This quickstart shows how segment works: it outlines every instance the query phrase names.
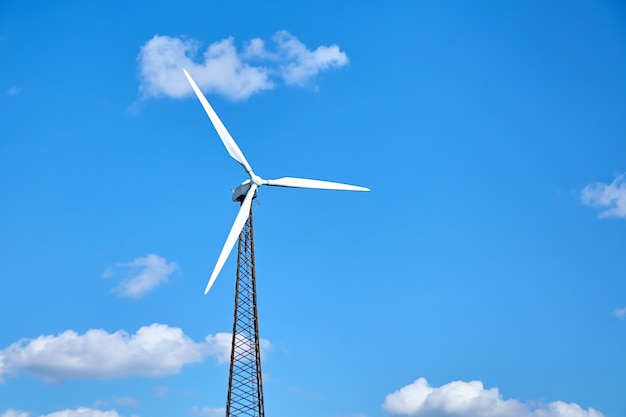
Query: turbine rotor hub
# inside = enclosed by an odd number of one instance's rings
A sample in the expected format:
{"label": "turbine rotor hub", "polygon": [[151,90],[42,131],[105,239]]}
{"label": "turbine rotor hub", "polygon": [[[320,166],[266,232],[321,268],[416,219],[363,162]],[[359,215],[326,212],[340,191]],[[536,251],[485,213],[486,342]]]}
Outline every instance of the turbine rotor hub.
{"label": "turbine rotor hub", "polygon": [[260,186],[264,184],[265,182],[262,178],[253,173],[250,173],[250,175],[252,183],[253,183],[260,187]]}

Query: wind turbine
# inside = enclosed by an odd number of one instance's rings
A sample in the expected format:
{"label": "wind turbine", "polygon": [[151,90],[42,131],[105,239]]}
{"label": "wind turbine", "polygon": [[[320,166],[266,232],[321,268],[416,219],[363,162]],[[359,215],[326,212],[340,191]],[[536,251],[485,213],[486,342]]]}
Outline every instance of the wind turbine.
{"label": "wind turbine", "polygon": [[264,413],[260,356],[260,342],[258,330],[258,318],[256,298],[256,280],[251,206],[259,188],[265,185],[283,187],[355,191],[370,191],[364,187],[328,181],[289,177],[274,179],[264,179],[255,174],[242,152],[217,115],[202,92],[187,71],[183,69],[184,74],[202,105],[230,156],[242,166],[249,177],[234,190],[232,200],[240,203],[240,208],[205,289],[205,295],[210,290],[239,237],[235,306],[226,417],[238,415],[254,417],[264,417]]}

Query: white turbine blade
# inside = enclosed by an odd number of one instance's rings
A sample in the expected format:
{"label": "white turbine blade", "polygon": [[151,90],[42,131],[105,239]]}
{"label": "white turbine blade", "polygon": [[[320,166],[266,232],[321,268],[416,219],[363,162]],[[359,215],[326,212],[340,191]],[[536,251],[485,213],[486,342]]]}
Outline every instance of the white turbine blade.
{"label": "white turbine blade", "polygon": [[238,146],[221,121],[214,110],[211,106],[206,98],[189,74],[184,68],[183,70],[187,79],[211,121],[214,127],[231,157],[233,158],[242,165],[248,174],[252,174],[252,169]]}
{"label": "white turbine blade", "polygon": [[215,281],[222,268],[233,248],[248,218],[253,197],[258,186],[254,183],[250,188],[240,207],[239,211],[228,235],[225,243],[219,256],[211,276],[205,289],[204,294],[207,294]]}
{"label": "white turbine blade", "polygon": [[368,188],[364,187],[340,183],[318,180],[298,178],[288,177],[282,177],[284,178],[266,180],[265,184],[271,186],[316,189],[340,190],[353,191],[370,191]]}

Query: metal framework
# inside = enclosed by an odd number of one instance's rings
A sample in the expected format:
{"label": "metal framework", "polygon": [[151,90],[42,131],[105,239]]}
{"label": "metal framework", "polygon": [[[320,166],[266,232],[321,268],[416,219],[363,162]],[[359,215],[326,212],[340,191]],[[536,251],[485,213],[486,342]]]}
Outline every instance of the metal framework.
{"label": "metal framework", "polygon": [[253,215],[251,206],[249,217],[239,237],[233,333],[230,366],[228,393],[226,409],[226,417],[264,417],[260,348],[256,292],[256,281],[253,234]]}

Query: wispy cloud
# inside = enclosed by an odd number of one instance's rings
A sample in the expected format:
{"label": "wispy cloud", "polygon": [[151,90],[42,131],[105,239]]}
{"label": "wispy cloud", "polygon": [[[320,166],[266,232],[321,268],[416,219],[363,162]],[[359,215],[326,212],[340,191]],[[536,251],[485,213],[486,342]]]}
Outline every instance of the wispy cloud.
{"label": "wispy cloud", "polygon": [[[41,415],[38,417],[121,417],[115,410],[105,411],[84,407],[80,407],[75,409],[67,409],[54,412],[45,415]],[[10,409],[0,413],[0,417],[30,417],[30,413],[23,411]]]}
{"label": "wispy cloud", "polygon": [[45,415],[40,417],[120,417],[117,411],[113,410],[106,411],[84,407],[80,407],[75,409],[68,409],[55,412]]}
{"label": "wispy cloud", "polygon": [[106,269],[102,275],[105,278],[114,278],[123,277],[121,281],[112,291],[121,297],[140,298],[157,287],[167,282],[171,274],[178,269],[177,264],[173,262],[167,263],[166,259],[154,254],[148,254],[147,256],[134,259],[132,262],[119,263]]}
{"label": "wispy cloud", "polygon": [[613,312],[614,315],[619,318],[622,319],[626,318],[626,307],[622,307],[620,308],[616,308]]}
{"label": "wispy cloud", "polygon": [[383,407],[387,414],[420,417],[534,417],[603,417],[602,413],[592,408],[585,410],[577,404],[558,401],[545,404],[535,402],[525,403],[515,399],[504,400],[499,392],[498,388],[485,389],[481,381],[456,381],[437,387],[430,386],[425,378],[420,378],[414,382],[386,396]]}
{"label": "wispy cloud", "polygon": [[11,96],[19,94],[21,92],[21,88],[17,86],[13,86],[6,90],[5,93],[6,95]]}
{"label": "wispy cloud", "polygon": [[204,417],[224,417],[226,412],[226,408],[215,408],[205,407],[199,408],[194,406],[191,410],[191,414]]}
{"label": "wispy cloud", "polygon": [[154,390],[153,396],[158,399],[160,399],[164,398],[168,395],[169,391],[168,387],[162,385],[158,385]]}
{"label": "wispy cloud", "polygon": [[113,403],[118,406],[135,408],[139,406],[139,401],[136,399],[132,397],[118,397],[113,400]]}
{"label": "wispy cloud", "polygon": [[9,409],[2,412],[0,412],[0,417],[29,417],[29,413],[24,411],[12,409]]}
{"label": "wispy cloud", "polygon": [[192,95],[192,91],[181,69],[186,68],[203,91],[222,95],[233,100],[243,100],[258,92],[273,89],[282,82],[287,85],[303,87],[315,87],[315,77],[322,71],[345,66],[348,62],[347,55],[336,45],[320,46],[312,50],[287,31],[279,31],[272,37],[269,48],[264,40],[256,38],[246,42],[244,47],[238,51],[232,37],[214,42],[200,55],[200,42],[192,39],[156,35],[142,46],[137,59],[140,82],[141,99],[165,96],[175,98],[180,98]]}
{"label": "wispy cloud", "polygon": [[615,178],[611,184],[607,184],[599,182],[592,183],[584,187],[581,193],[581,198],[584,204],[602,209],[599,215],[600,218],[614,217],[621,218],[626,218],[626,174],[620,174]]}
{"label": "wispy cloud", "polygon": [[[204,341],[195,342],[183,333],[180,328],[155,323],[149,326],[142,327],[133,335],[121,330],[111,334],[101,329],[92,329],[81,335],[69,330],[55,336],[45,335],[32,339],[23,339],[0,351],[0,382],[4,382],[3,377],[28,374],[41,378],[50,383],[74,379],[116,379],[130,377],[159,377],[178,373],[184,365],[200,362],[207,356],[215,357],[218,363],[228,362],[230,355],[230,345],[231,335],[227,333],[219,333],[207,336]],[[270,342],[264,339],[260,345],[270,347]]]}

